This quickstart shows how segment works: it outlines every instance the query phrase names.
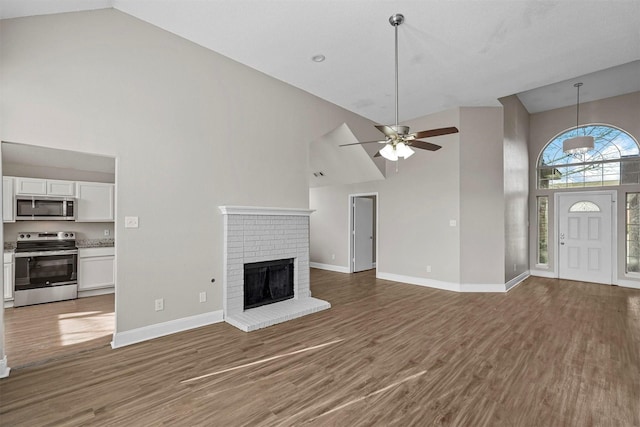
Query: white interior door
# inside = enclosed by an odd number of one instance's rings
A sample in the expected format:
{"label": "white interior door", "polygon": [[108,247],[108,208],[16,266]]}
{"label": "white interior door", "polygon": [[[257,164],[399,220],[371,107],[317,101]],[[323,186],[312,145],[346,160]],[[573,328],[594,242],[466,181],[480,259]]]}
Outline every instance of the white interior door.
{"label": "white interior door", "polygon": [[373,199],[362,197],[355,197],[353,207],[353,268],[354,272],[368,270],[373,268]]}
{"label": "white interior door", "polygon": [[612,212],[613,206],[611,194],[596,194],[583,193],[579,194],[559,194],[558,199],[558,255],[559,277],[565,279],[608,284],[612,284]]}

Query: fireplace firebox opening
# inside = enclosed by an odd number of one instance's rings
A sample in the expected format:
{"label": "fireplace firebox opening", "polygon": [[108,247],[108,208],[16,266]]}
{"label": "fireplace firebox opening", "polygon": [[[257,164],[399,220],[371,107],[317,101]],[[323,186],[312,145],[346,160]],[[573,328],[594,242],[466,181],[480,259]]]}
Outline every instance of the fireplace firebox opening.
{"label": "fireplace firebox opening", "polygon": [[251,263],[244,263],[244,310],[293,298],[294,296],[294,258],[285,259]]}

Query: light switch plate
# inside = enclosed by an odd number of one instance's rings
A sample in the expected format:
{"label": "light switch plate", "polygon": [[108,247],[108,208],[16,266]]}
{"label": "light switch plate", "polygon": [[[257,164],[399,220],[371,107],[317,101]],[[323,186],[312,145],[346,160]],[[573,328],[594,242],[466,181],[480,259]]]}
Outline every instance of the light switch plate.
{"label": "light switch plate", "polygon": [[125,228],[138,228],[138,222],[139,224],[138,217],[136,216],[126,216],[125,219]]}
{"label": "light switch plate", "polygon": [[454,219],[450,219],[449,224],[452,227],[456,227],[457,225],[457,221]]}

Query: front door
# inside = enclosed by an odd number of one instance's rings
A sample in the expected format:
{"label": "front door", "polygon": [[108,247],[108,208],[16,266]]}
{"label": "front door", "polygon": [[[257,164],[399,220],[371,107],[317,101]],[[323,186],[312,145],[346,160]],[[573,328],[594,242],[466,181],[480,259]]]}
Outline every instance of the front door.
{"label": "front door", "polygon": [[593,194],[585,193],[574,193],[558,194],[557,204],[558,214],[558,254],[559,278],[573,280],[608,284],[612,284],[612,213],[614,204],[611,194]]}

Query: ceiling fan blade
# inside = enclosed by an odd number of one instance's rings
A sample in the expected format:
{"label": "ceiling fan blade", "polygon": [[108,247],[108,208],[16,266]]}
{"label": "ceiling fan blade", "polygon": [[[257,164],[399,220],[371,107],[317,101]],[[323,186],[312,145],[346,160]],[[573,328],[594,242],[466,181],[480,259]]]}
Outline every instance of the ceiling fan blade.
{"label": "ceiling fan blade", "polygon": [[411,134],[416,139],[418,139],[438,136],[456,133],[460,131],[455,127],[447,127],[445,128],[441,128],[422,131]]}
{"label": "ceiling fan blade", "polygon": [[425,149],[426,150],[432,151],[436,151],[443,147],[441,147],[441,146],[424,141],[423,141],[413,140],[415,141],[411,141],[408,145],[413,148]]}
{"label": "ceiling fan blade", "polygon": [[397,137],[398,133],[393,129],[389,126],[385,125],[375,125],[375,127],[388,137]]}
{"label": "ceiling fan blade", "polygon": [[339,145],[341,147],[355,145],[373,143],[385,143],[388,141],[384,140],[382,141],[376,140],[378,141],[369,141],[352,143]]}

